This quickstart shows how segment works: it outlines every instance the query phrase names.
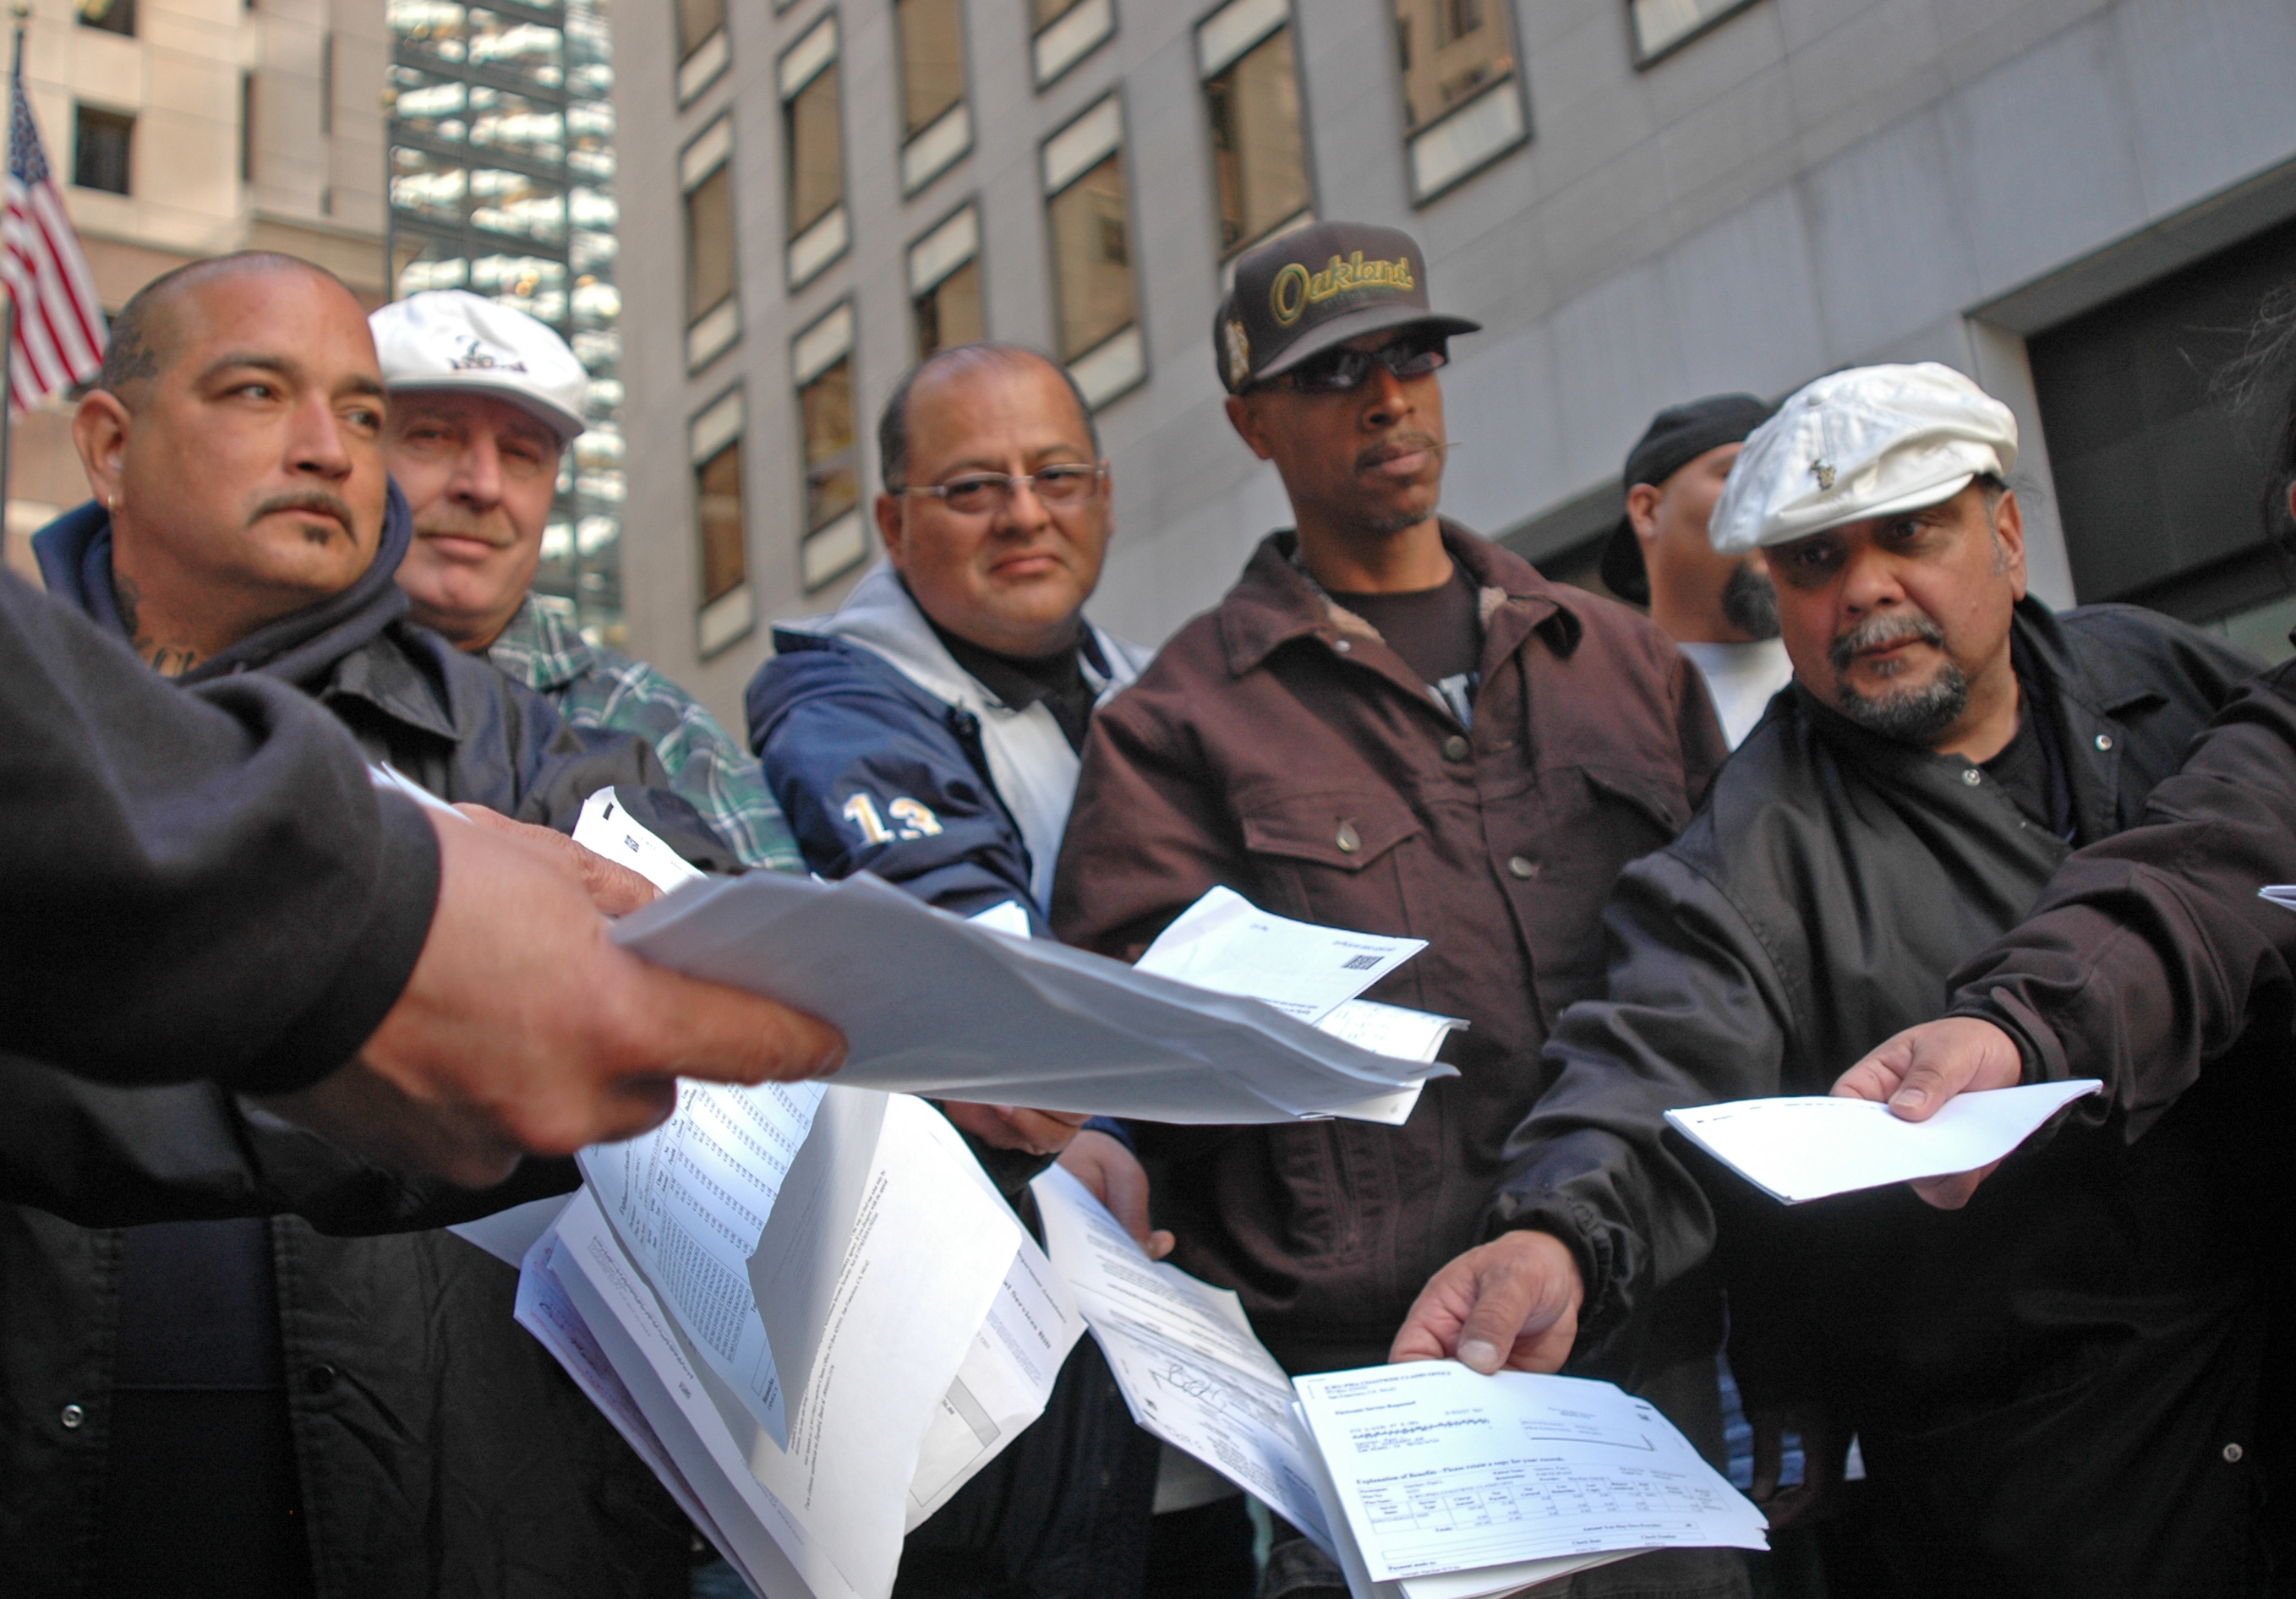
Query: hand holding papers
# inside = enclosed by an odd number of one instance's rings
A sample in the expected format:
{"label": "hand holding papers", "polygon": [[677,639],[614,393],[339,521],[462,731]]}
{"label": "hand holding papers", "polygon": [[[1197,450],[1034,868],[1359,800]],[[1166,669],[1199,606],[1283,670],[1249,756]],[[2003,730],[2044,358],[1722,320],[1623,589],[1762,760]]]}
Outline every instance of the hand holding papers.
{"label": "hand holding papers", "polygon": [[[832,885],[766,873],[685,887],[622,921],[615,939],[657,963],[770,996],[840,1025],[849,1044],[842,1086],[1183,1123],[1263,1123],[1323,1114],[1368,1115],[1394,1121],[1408,1111],[1397,1097],[1450,1069],[1381,1054],[1323,1031],[1267,1003],[1213,992],[1042,939],[1023,940],[948,917],[865,873]],[[1414,940],[1371,939],[1259,915],[1229,916],[1188,945],[1193,966],[1280,968],[1268,944],[1313,950],[1323,962],[1294,987],[1261,996],[1322,1018],[1410,953]]]}
{"label": "hand holding papers", "polygon": [[1736,1102],[1666,1112],[1666,1119],[1685,1136],[1784,1203],[1793,1204],[1857,1190],[1975,1170],[2005,1158],[2065,1104],[2102,1088],[2096,1079],[2077,1079],[1957,1095],[1925,1122],[1902,1120],[1882,1103],[1848,1097],[1788,1097]]}

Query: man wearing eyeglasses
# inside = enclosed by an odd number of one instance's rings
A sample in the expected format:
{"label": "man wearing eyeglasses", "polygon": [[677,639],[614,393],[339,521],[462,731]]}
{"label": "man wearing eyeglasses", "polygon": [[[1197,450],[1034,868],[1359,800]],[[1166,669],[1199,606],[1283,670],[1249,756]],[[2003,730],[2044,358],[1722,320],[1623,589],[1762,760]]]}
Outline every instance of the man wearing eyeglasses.
{"label": "man wearing eyeglasses", "polygon": [[[1668,842],[1688,820],[1727,751],[1703,682],[1660,630],[1621,605],[1545,581],[1527,562],[1437,514],[1448,435],[1439,378],[1450,340],[1479,324],[1430,309],[1423,258],[1410,237],[1390,229],[1327,221],[1243,255],[1212,332],[1229,420],[1254,455],[1276,464],[1297,523],[1266,537],[1218,609],[1185,627],[1130,690],[1095,718],[1057,875],[1052,920],[1067,941],[1130,960],[1200,894],[1225,883],[1267,910],[1316,922],[1429,940],[1425,950],[1367,996],[1470,1021],[1443,1053],[1461,1075],[1430,1084],[1401,1128],[1336,1119],[1267,1128],[1134,1127],[1158,1226],[1176,1234],[1175,1263],[1240,1295],[1261,1339],[1293,1374],[1381,1364],[1429,1271],[1478,1239],[1508,1135],[1548,1081],[1539,1054],[1550,1019],[1603,980],[1600,912],[1622,866]],[[1664,1319],[1633,1367],[1593,1374],[1626,1379],[1718,1456],[1720,1427],[1712,1359],[1720,1330],[1710,1317]],[[1743,1591],[1735,1557],[1692,1550],[1644,1556],[1582,1576],[1578,1591],[1682,1595]],[[1338,1569],[1302,1538],[1273,1549],[1262,1599],[1344,1590]]]}
{"label": "man wearing eyeglasses", "polygon": [[[865,869],[961,916],[1004,907],[1045,937],[1051,880],[1089,719],[1104,698],[1134,678],[1148,655],[1083,619],[1112,529],[1109,474],[1088,406],[1062,368],[1025,348],[980,343],[939,351],[903,379],[888,402],[878,430],[884,488],[873,505],[886,554],[835,613],[777,627],[775,655],[750,683],[746,701],[750,742],[811,869],[834,879]],[[895,1594],[904,1599],[986,1592],[1123,1599],[1138,1595],[1156,1462],[1155,1444],[1136,1428],[1090,1341],[1072,1353],[1044,1417],[908,1539]],[[1026,1184],[1076,1138],[1082,1117],[953,1103],[942,1104],[1000,1188],[1026,1210]],[[1120,1152],[1117,1139],[1088,1133],[1091,1143]]]}

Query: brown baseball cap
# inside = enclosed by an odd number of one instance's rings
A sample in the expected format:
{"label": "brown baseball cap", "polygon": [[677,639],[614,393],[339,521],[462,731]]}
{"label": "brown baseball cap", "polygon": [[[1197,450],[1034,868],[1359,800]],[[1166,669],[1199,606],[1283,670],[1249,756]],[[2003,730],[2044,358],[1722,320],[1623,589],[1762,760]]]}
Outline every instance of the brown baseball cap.
{"label": "brown baseball cap", "polygon": [[1365,224],[1329,220],[1281,236],[1245,252],[1235,263],[1234,286],[1218,309],[1213,332],[1216,360],[1224,386],[1234,394],[1282,373],[1317,353],[1370,332],[1412,329],[1448,335],[1478,332],[1481,324],[1460,316],[1433,313],[1429,307],[1423,257],[1415,242],[1402,231]]}

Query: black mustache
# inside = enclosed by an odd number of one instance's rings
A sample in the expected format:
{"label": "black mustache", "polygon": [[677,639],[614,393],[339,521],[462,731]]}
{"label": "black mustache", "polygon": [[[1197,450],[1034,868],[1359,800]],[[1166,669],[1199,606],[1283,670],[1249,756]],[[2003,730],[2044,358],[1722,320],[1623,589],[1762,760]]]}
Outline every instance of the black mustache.
{"label": "black mustache", "polygon": [[309,511],[326,514],[337,520],[348,533],[354,532],[355,522],[351,508],[340,497],[322,490],[306,490],[273,497],[259,504],[249,519],[250,527],[267,515],[291,511]]}
{"label": "black mustache", "polygon": [[1411,435],[1374,447],[1359,455],[1357,464],[1359,472],[1378,463],[1381,459],[1421,449],[1445,457],[1463,441],[1456,439],[1438,440],[1428,435]]}

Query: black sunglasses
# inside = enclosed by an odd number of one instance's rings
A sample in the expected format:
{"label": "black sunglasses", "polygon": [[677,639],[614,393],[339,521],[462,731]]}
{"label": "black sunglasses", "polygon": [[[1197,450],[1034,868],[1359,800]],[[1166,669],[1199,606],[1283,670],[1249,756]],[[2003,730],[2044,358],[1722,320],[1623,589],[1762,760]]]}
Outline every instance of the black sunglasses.
{"label": "black sunglasses", "polygon": [[1427,376],[1447,365],[1447,336],[1423,334],[1402,339],[1380,348],[1369,351],[1341,346],[1308,357],[1286,374],[1297,392],[1327,394],[1351,391],[1369,381],[1374,364],[1384,367],[1398,380],[1406,381]]}

